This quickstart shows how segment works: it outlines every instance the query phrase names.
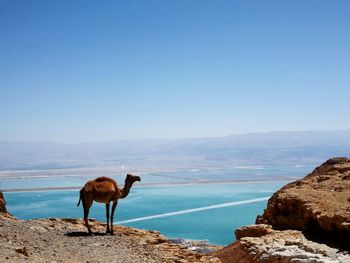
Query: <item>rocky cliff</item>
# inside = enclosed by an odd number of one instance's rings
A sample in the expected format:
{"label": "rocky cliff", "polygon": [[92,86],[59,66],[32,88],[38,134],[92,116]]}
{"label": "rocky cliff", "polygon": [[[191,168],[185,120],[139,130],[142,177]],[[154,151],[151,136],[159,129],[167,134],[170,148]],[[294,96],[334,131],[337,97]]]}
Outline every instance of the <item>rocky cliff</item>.
{"label": "rocky cliff", "polygon": [[274,262],[296,262],[339,263],[350,262],[349,250],[350,244],[350,159],[344,158],[334,158],[327,161],[301,180],[288,184],[278,191],[269,199],[267,207],[262,216],[258,216],[256,225],[243,227],[235,231],[237,241],[225,248],[212,254],[225,263]]}
{"label": "rocky cliff", "polygon": [[336,246],[342,246],[346,248],[350,248],[350,244],[349,240],[350,234],[350,159],[344,158],[335,158],[327,161],[301,180],[288,184],[274,194],[268,201],[268,205],[262,216],[259,216],[256,223],[271,224],[275,230],[292,229],[303,231],[309,238],[322,241],[327,242]]}

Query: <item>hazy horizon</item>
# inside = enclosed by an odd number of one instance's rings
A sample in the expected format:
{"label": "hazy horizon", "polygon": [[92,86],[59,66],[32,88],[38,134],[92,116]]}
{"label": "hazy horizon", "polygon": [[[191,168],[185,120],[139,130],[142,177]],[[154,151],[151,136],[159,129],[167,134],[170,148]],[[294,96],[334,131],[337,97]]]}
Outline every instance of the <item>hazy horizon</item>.
{"label": "hazy horizon", "polygon": [[293,165],[321,163],[330,158],[342,156],[350,156],[350,131],[306,131],[302,132],[287,132],[253,133],[221,137],[180,139],[170,140],[151,140],[120,140],[101,142],[67,144],[63,143],[41,142],[0,141],[0,170],[13,169],[48,169],[78,167],[109,166],[126,167],[130,170],[138,169],[165,170],[221,168],[244,165]]}
{"label": "hazy horizon", "polygon": [[180,137],[158,138],[147,137],[149,138],[117,138],[108,140],[94,141],[59,141],[29,140],[0,140],[0,142],[29,143],[45,143],[62,144],[71,145],[88,144],[111,143],[115,142],[132,141],[181,141],[194,140],[217,139],[235,137],[255,135],[288,134],[298,134],[321,133],[345,133],[350,132],[350,129],[345,129],[343,130],[284,130],[266,131],[258,132],[260,131],[252,132],[241,133],[213,136],[208,136]]}

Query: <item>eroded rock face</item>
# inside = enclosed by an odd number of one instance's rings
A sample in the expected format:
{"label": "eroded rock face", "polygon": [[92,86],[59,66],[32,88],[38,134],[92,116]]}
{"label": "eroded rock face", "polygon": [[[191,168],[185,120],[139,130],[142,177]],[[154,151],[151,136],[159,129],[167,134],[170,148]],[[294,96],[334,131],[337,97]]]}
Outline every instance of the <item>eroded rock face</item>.
{"label": "eroded rock face", "polygon": [[2,192],[0,192],[0,213],[7,213],[6,207],[6,203]]}
{"label": "eroded rock face", "polygon": [[292,229],[301,230],[307,233],[319,233],[323,231],[322,235],[328,235],[334,239],[339,238],[338,242],[345,242],[346,237],[350,237],[350,159],[344,158],[333,158],[318,167],[311,173],[302,179],[286,185],[272,196],[268,201],[268,205],[262,216],[258,216],[256,223],[271,224],[275,230]]}

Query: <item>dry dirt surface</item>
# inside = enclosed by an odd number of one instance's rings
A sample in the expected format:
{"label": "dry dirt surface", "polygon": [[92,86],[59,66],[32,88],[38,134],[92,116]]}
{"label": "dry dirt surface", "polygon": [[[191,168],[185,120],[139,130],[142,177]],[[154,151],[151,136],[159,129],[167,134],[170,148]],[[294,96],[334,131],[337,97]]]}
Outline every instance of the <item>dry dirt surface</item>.
{"label": "dry dirt surface", "polygon": [[171,243],[165,238],[157,232],[141,230],[120,226],[115,226],[115,233],[113,236],[105,234],[105,224],[97,221],[90,222],[92,229],[96,234],[88,237],[87,232],[82,220],[76,219],[60,219],[20,220],[14,218],[6,213],[0,213],[0,262],[83,262],[87,263],[100,262],[118,262],[122,263],[155,262],[220,262],[217,258],[201,255],[177,245]]}

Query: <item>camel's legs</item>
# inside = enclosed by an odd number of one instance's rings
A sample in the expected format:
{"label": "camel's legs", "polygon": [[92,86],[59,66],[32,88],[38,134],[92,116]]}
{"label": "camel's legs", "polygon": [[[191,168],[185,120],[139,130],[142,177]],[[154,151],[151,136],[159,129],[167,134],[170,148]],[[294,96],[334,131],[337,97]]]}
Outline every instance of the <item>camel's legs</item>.
{"label": "camel's legs", "polygon": [[118,199],[117,199],[113,201],[111,215],[111,233],[113,236],[113,227],[114,215],[115,209],[118,203]]}
{"label": "camel's legs", "polygon": [[89,226],[88,221],[89,210],[92,204],[92,201],[88,200],[83,200],[84,217],[85,224],[88,230],[88,232],[91,236],[92,232]]}
{"label": "camel's legs", "polygon": [[108,204],[110,203],[106,204],[106,211],[107,225],[106,233],[109,233],[110,232],[109,223],[109,216],[110,218],[109,212],[110,208],[109,210],[110,206],[110,204]]}

